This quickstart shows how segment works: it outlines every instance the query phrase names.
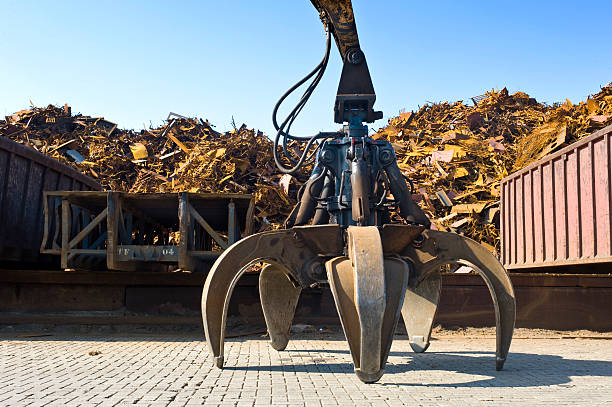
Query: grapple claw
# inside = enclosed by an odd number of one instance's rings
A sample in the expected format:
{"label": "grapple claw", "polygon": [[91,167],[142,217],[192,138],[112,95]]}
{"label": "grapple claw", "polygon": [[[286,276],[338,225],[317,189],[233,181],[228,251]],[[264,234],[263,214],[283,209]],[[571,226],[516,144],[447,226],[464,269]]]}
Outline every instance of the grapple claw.
{"label": "grapple claw", "polygon": [[420,226],[404,225],[385,225],[382,229],[372,226],[350,226],[345,230],[335,225],[295,227],[291,229],[252,235],[234,244],[222,254],[213,266],[206,280],[202,300],[202,310],[205,335],[216,366],[223,367],[223,344],[227,310],[232,291],[241,275],[253,264],[259,262],[267,263],[260,276],[260,297],[272,345],[277,350],[285,349],[289,338],[289,331],[301,290],[321,278],[323,262],[359,380],[369,383],[375,382],[383,375],[394,333],[401,311],[408,331],[412,348],[419,353],[427,349],[440,293],[440,269],[442,265],[455,263],[471,266],[483,277],[493,297],[497,326],[496,368],[501,370],[508,354],[514,326],[515,310],[514,294],[510,280],[502,265],[482,246],[470,239],[451,233],[427,230]]}
{"label": "grapple claw", "polygon": [[288,343],[290,336],[290,330],[301,291],[301,287],[293,285],[289,277],[289,271],[280,265],[272,264],[267,264],[261,272],[259,279],[259,289],[261,304],[270,338],[270,343],[273,348],[278,351],[284,350]]}

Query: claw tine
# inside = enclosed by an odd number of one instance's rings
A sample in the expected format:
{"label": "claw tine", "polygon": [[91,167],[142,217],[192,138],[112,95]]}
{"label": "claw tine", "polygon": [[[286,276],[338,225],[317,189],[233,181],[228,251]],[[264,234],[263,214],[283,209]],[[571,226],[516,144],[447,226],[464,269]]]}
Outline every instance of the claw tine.
{"label": "claw tine", "polygon": [[399,316],[408,277],[408,266],[403,260],[394,258],[384,259],[379,233],[376,227],[349,227],[348,232],[349,257],[338,257],[326,262],[327,273],[336,305],[354,362],[356,375],[366,383],[375,382],[382,376]]}
{"label": "claw tine", "polygon": [[506,271],[497,259],[484,247],[471,239],[452,233],[428,230],[424,233],[425,237],[435,240],[437,256],[436,265],[452,263],[467,265],[471,267],[485,280],[493,300],[496,318],[496,367],[498,371],[502,369],[508,353],[512,338],[515,320],[516,306],[514,293],[511,281]]}
{"label": "claw tine", "polygon": [[379,233],[377,227],[361,227],[359,228],[349,228],[348,233],[349,256],[351,260],[355,289],[355,295],[354,299],[358,315],[360,327],[360,370],[368,374],[381,370],[380,360],[381,356],[381,336],[382,322],[386,304],[383,251]]}
{"label": "claw tine", "polygon": [[286,230],[281,232],[265,233],[253,235],[239,241],[223,252],[214,264],[208,275],[204,286],[202,298],[202,313],[205,336],[209,349],[215,360],[216,367],[222,367],[227,310],[234,287],[239,279],[249,266],[259,260],[265,260],[278,263],[282,257],[287,245],[291,245],[291,235]]}
{"label": "claw tine", "polygon": [[240,241],[228,249],[220,256],[213,266],[207,277],[204,287],[202,297],[202,312],[204,331],[209,350],[213,357],[216,365],[219,369],[223,367],[223,360],[224,343],[227,311],[232,292],[237,282],[245,271],[232,255]]}
{"label": "claw tine", "polygon": [[269,335],[271,346],[276,350],[284,350],[288,343],[290,335],[290,330],[301,291],[301,287],[297,287],[289,280],[287,268],[274,264],[268,264],[263,269],[259,278],[259,288],[261,304]]}
{"label": "claw tine", "polygon": [[441,276],[439,270],[435,270],[420,278],[410,279],[402,307],[402,315],[407,332],[409,336],[410,345],[415,352],[420,353],[424,352],[429,346],[432,327],[440,296]]}

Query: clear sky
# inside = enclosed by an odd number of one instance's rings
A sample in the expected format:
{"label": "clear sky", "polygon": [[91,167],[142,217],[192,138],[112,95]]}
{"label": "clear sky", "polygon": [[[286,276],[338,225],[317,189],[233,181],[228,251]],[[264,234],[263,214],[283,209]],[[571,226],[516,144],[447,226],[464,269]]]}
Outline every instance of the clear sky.
{"label": "clear sky", "polygon": [[[321,59],[325,39],[319,18],[308,0],[228,1],[66,1],[0,0],[0,116],[28,107],[31,101],[36,105],[69,103],[75,112],[107,118],[126,128],[142,128],[144,124],[160,124],[170,111],[209,119],[220,130],[230,129],[231,118],[272,134],[271,111],[277,98]],[[507,87],[511,92],[522,90],[542,101],[581,100],[612,80],[612,0],[455,1],[353,0],[361,44],[366,53],[378,99],[376,107],[385,111],[385,118],[372,126],[377,129],[403,108],[412,110],[428,101],[467,99],[491,89]],[[296,135],[309,135],[322,130],[336,130],[332,110],[341,64],[335,48],[325,77],[294,129]]]}

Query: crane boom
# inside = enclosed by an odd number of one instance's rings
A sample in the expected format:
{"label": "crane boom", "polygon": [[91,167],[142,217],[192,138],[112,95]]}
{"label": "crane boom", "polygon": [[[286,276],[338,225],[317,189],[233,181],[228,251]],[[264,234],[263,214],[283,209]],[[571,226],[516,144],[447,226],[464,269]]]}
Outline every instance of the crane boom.
{"label": "crane boom", "polygon": [[324,23],[331,29],[344,64],[335,102],[335,122],[339,123],[350,122],[354,116],[358,115],[360,120],[370,123],[382,118],[382,112],[373,111],[373,107],[376,97],[370,74],[364,54],[360,47],[351,0],[310,0],[319,12]]}

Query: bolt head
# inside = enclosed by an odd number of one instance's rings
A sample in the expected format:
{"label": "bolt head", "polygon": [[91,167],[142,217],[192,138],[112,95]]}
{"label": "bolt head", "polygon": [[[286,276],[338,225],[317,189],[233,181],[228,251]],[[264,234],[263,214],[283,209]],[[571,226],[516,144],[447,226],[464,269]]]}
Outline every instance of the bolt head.
{"label": "bolt head", "polygon": [[334,161],[335,157],[335,153],[330,149],[326,149],[322,151],[321,156],[321,160],[325,163],[331,163]]}
{"label": "bolt head", "polygon": [[362,63],[365,58],[364,53],[358,48],[355,48],[351,49],[347,52],[346,57],[347,61],[354,65],[358,65],[358,64]]}
{"label": "bolt head", "polygon": [[388,164],[393,160],[394,156],[393,152],[391,150],[385,149],[380,152],[379,158],[382,164]]}

